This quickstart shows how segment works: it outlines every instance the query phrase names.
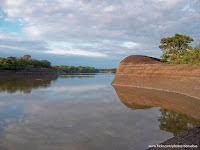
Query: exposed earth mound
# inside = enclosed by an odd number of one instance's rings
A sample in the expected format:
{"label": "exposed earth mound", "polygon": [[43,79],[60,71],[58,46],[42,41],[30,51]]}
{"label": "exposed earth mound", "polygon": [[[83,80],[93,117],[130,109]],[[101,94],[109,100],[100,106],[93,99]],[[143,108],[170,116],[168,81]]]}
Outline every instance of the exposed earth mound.
{"label": "exposed earth mound", "polygon": [[122,64],[130,64],[128,65],[135,64],[162,64],[162,62],[160,62],[160,59],[146,56],[138,55],[133,55],[129,56],[124,59],[119,63]]}
{"label": "exposed earth mound", "polygon": [[170,92],[175,92],[177,93],[195,97],[200,98],[200,67],[198,66],[183,65],[177,64],[178,65],[167,64],[162,62],[161,63],[159,59],[145,56],[137,55],[133,55],[128,57],[121,61],[117,68],[116,76],[115,77],[112,83],[112,85],[123,86],[129,86],[141,88],[145,88],[157,90],[161,90]]}

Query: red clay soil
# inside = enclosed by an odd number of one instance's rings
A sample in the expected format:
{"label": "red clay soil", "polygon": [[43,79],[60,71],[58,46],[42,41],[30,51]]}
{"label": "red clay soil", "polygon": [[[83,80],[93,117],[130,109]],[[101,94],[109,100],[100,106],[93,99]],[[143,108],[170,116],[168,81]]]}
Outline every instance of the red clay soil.
{"label": "red clay soil", "polygon": [[169,91],[187,95],[200,98],[200,66],[193,66],[182,64],[167,64],[162,62],[161,63],[159,59],[145,56],[137,55],[132,55],[128,57],[121,61],[117,68],[117,71],[114,79],[112,83],[112,85],[124,86],[129,86],[147,88],[153,88],[153,89]]}
{"label": "red clay soil", "polygon": [[159,60],[161,59],[146,56],[140,55],[132,55],[130,56],[129,56],[122,60],[120,63],[124,63],[137,64],[164,64]]}
{"label": "red clay soil", "polygon": [[[172,65],[170,64],[162,63],[159,59],[145,56],[137,55],[133,55],[128,57],[121,61],[117,68],[117,71],[114,79],[112,83],[117,93],[120,100],[127,106],[133,109],[138,109],[146,107],[161,107],[172,110],[178,112],[184,113],[195,118],[199,119],[200,117],[199,109],[200,103],[200,66],[193,66],[181,64]],[[177,144],[181,145],[182,144],[195,144],[200,146],[200,131],[198,127],[191,130],[169,140],[161,144],[166,144],[170,145]],[[151,148],[154,149],[161,149],[159,148]]]}

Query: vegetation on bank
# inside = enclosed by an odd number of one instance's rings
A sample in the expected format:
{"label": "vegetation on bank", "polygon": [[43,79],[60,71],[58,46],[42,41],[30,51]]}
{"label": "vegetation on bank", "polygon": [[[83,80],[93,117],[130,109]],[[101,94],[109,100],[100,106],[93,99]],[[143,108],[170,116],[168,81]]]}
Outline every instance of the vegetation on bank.
{"label": "vegetation on bank", "polygon": [[161,45],[158,47],[163,51],[163,55],[160,57],[162,58],[161,60],[168,63],[173,64],[183,64],[196,65],[200,65],[200,43],[194,47],[190,46],[189,44],[193,41],[194,41],[191,37],[184,35],[182,35],[177,33],[172,37],[162,38],[161,41]]}
{"label": "vegetation on bank", "polygon": [[116,73],[116,70],[118,69],[114,68],[109,69],[105,68],[107,69],[103,68],[100,68],[98,69],[100,73],[110,73],[108,72],[112,73]]}
{"label": "vegetation on bank", "polygon": [[114,73],[116,72],[116,68],[107,69],[99,68],[99,69],[92,67],[87,67],[89,66],[85,67],[79,66],[78,67],[72,66],[65,66],[61,65],[63,66],[53,66],[53,68],[59,71],[64,71],[66,73],[70,73],[68,74],[73,73],[106,73],[110,72]]}
{"label": "vegetation on bank", "polygon": [[70,73],[68,74],[73,73],[98,73],[99,71],[100,70],[93,68],[95,67],[87,67],[77,66],[79,67],[71,66],[67,66],[61,65],[63,66],[53,66],[53,68],[59,71],[64,71],[66,73]]}
{"label": "vegetation on bank", "polygon": [[58,71],[63,71],[66,73],[97,73],[112,72],[116,72],[116,69],[97,69],[93,67],[88,67],[77,66],[79,67],[71,66],[63,66],[65,65],[59,66],[51,66],[51,64],[49,61],[45,60],[41,60],[41,61],[36,59],[32,59],[30,55],[24,55],[23,57],[19,57],[19,58],[14,57],[0,58],[0,70],[22,70],[26,69],[41,68],[52,68]]}
{"label": "vegetation on bank", "polygon": [[50,62],[46,60],[43,60],[39,61],[41,60],[32,59],[30,55],[25,55],[22,57],[18,58],[14,57],[0,58],[0,70],[21,70],[25,69],[40,68],[51,68],[51,64]]}

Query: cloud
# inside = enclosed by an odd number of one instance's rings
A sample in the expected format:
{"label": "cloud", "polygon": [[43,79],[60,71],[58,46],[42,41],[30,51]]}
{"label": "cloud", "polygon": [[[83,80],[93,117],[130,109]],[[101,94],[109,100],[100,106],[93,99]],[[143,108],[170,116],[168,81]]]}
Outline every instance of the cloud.
{"label": "cloud", "polygon": [[19,0],[15,1],[11,0],[6,0],[6,5],[13,6],[18,6],[23,4],[24,2],[24,0]]}
{"label": "cloud", "polygon": [[31,51],[29,50],[34,51],[41,51],[48,50],[47,46],[49,45],[46,42],[37,40],[33,40],[20,38],[4,37],[0,37],[0,50],[4,50],[4,48],[8,48],[18,50]]}
{"label": "cloud", "polygon": [[53,54],[62,55],[72,55],[83,56],[87,56],[92,57],[90,56],[96,57],[105,56],[107,55],[96,52],[85,51],[79,50],[66,50],[68,51],[62,50],[48,50],[50,51],[45,51],[45,53]]}
{"label": "cloud", "polygon": [[[22,31],[26,36],[24,39],[36,40],[42,42],[47,43],[51,41],[59,43],[70,43],[71,46],[58,48],[49,47],[49,44],[43,45],[46,49],[46,53],[67,55],[100,56],[108,56],[112,59],[117,57],[122,58],[131,54],[141,54],[158,57],[162,54],[159,48],[158,48],[161,37],[173,36],[175,33],[186,34],[192,37],[196,40],[200,39],[198,30],[200,25],[199,2],[198,0],[172,0],[174,1],[166,0],[123,0],[125,1],[117,0],[114,1],[106,0],[101,1],[97,0],[52,0],[37,0],[33,1],[29,0],[21,0],[17,1],[5,0],[0,0],[0,5],[3,10],[8,16],[11,21],[14,18],[21,18],[21,23],[26,25],[22,26]],[[141,43],[135,46],[134,43]]]}
{"label": "cloud", "polygon": [[104,8],[104,12],[112,12],[117,10],[117,7],[115,7],[111,5],[112,6],[108,6]]}
{"label": "cloud", "polygon": [[30,27],[26,27],[23,29],[26,34],[34,37],[39,38],[40,37],[42,32],[39,30],[39,28],[32,26],[28,26]]}
{"label": "cloud", "polygon": [[140,44],[133,42],[125,42],[124,41],[123,46],[129,48],[127,49],[138,47]]}

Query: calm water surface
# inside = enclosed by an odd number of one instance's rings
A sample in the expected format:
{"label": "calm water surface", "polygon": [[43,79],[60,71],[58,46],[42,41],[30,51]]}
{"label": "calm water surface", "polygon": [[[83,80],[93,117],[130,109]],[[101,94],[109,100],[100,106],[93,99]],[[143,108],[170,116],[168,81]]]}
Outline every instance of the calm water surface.
{"label": "calm water surface", "polygon": [[138,150],[147,149],[149,144],[157,144],[166,140],[199,124],[198,117],[190,117],[191,115],[186,115],[170,110],[159,107],[135,105],[130,104],[131,95],[124,96],[110,85],[114,77],[114,74],[97,74],[95,75],[71,75],[48,79],[47,78],[29,79],[18,79],[0,80],[0,149],[3,150],[130,150]]}

